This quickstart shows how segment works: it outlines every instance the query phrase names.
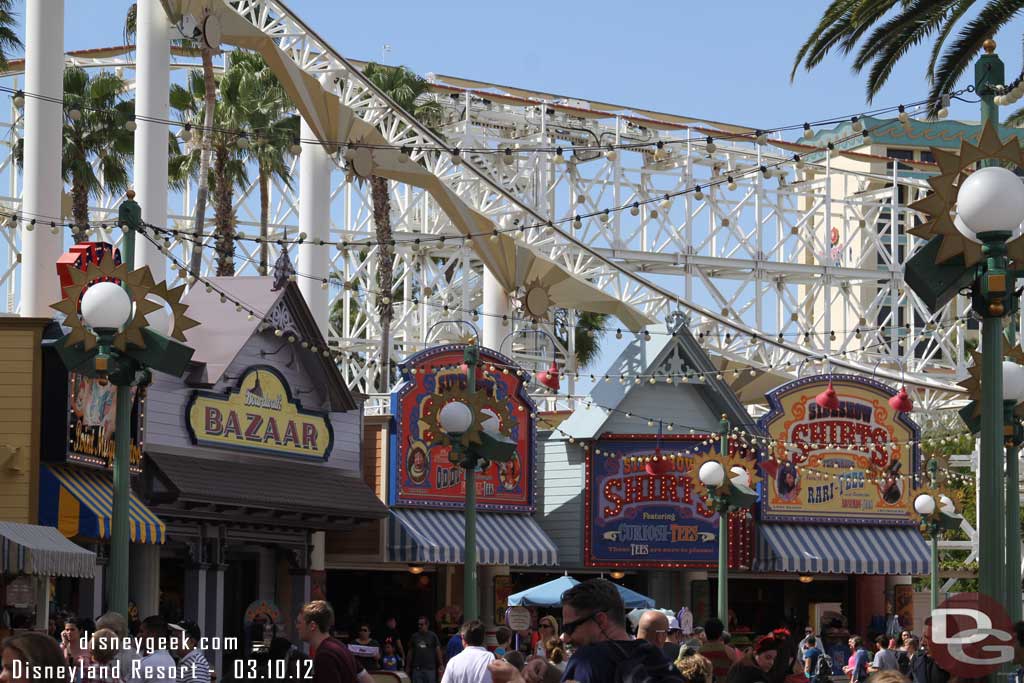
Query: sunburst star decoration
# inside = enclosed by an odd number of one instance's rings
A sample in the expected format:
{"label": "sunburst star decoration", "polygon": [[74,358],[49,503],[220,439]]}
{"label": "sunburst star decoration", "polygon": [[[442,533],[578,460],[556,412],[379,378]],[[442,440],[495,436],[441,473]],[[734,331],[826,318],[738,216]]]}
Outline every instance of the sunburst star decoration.
{"label": "sunburst star decoration", "polygon": [[[758,472],[756,462],[733,453],[724,459],[716,452],[709,451],[694,459],[686,474],[695,489],[718,496],[728,495],[731,486],[730,479],[736,475],[732,470],[733,467],[739,467],[746,471],[749,478],[749,487],[755,489],[762,478]],[[725,476],[721,485],[713,488],[707,486],[700,480],[699,475],[700,468],[707,462],[719,462],[725,470]]]}
{"label": "sunburst star decoration", "polygon": [[[974,145],[963,138],[959,153],[932,147],[931,152],[941,172],[927,180],[932,190],[926,197],[911,204],[908,208],[925,214],[926,220],[906,232],[928,241],[937,236],[943,238],[936,258],[938,263],[944,263],[958,256],[962,256],[967,267],[980,263],[982,256],[981,245],[967,238],[956,228],[953,217],[956,205],[958,190],[969,171],[979,161],[989,159],[1003,161],[1018,167],[1024,166],[1024,155],[1017,137],[1011,135],[1004,144],[1000,139],[996,127],[987,121],[979,137],[978,145]],[[1008,243],[1008,254],[1013,261],[1024,262],[1024,241],[1018,237]]]}
{"label": "sunburst star decoration", "polygon": [[[973,362],[968,368],[969,376],[958,384],[965,389],[968,396],[974,403],[973,418],[981,415],[981,386],[982,364],[982,354],[976,351],[971,351],[970,355]],[[1004,336],[1002,352],[1003,359],[1015,362],[1020,365],[1024,365],[1024,350],[1019,343],[1012,347]],[[1024,419],[1024,403],[1020,403],[1014,409],[1014,416]]]}
{"label": "sunburst star decoration", "polygon": [[473,422],[468,430],[461,435],[459,441],[463,447],[483,443],[480,437],[483,423],[493,416],[498,420],[500,433],[505,436],[509,436],[511,432],[512,416],[504,402],[496,399],[481,388],[474,393],[452,392],[438,393],[425,405],[420,419],[429,432],[434,435],[433,444],[451,445],[453,438],[445,432],[440,423],[440,411],[447,404],[453,401],[460,401],[468,405],[474,417]]}
{"label": "sunburst star decoration", "polygon": [[931,495],[935,503],[935,511],[930,515],[924,516],[918,513],[912,504],[911,507],[911,515],[921,526],[922,531],[927,531],[927,525],[929,518],[940,519],[934,515],[939,515],[941,511],[941,496],[945,496],[953,501],[954,511],[958,510],[962,503],[962,493],[958,490],[941,486],[934,486],[930,485],[920,487],[914,490],[914,499],[923,494]]}
{"label": "sunburst star decoration", "polygon": [[85,351],[91,351],[98,343],[98,336],[85,325],[80,315],[80,301],[89,287],[100,282],[120,282],[132,300],[133,316],[113,338],[112,347],[123,352],[131,345],[140,348],[145,348],[145,340],[141,330],[147,326],[147,315],[161,308],[161,304],[152,299],[160,299],[166,302],[171,310],[173,321],[172,337],[182,342],[186,341],[184,332],[200,324],[186,315],[187,305],[180,302],[184,291],[184,285],[170,289],[165,282],[155,283],[149,267],[144,267],[129,272],[127,264],[115,265],[113,258],[104,258],[98,263],[90,263],[86,269],[71,268],[68,272],[73,283],[63,288],[64,299],[50,307],[65,315],[64,325],[70,329],[64,345],[82,344]]}
{"label": "sunburst star decoration", "polygon": [[73,283],[63,288],[64,299],[50,307],[66,315],[64,323],[71,330],[64,345],[71,346],[82,342],[85,351],[91,351],[97,344],[98,338],[84,323],[80,315],[80,302],[86,290],[94,284],[106,281],[120,281],[133,303],[133,316],[114,337],[112,344],[116,350],[125,351],[129,343],[144,349],[145,343],[140,329],[146,326],[146,315],[160,308],[159,303],[146,299],[154,286],[154,280],[148,268],[142,268],[129,272],[127,264],[114,265],[113,258],[105,258],[98,264],[91,262],[85,270],[75,268],[68,270]]}

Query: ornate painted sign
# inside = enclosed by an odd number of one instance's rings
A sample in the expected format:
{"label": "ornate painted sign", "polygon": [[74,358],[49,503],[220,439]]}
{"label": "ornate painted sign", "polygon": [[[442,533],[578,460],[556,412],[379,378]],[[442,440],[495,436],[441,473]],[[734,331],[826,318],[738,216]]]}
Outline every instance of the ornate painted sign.
{"label": "ornate painted sign", "polygon": [[[666,435],[659,439],[648,435],[605,435],[595,442],[587,461],[585,552],[586,564],[590,566],[702,567],[717,566],[718,515],[709,508],[686,474],[696,457],[718,448],[719,435]],[[737,530],[734,539],[740,539],[740,529],[734,525],[749,526],[745,515],[730,520],[730,530]],[[646,460],[658,452],[662,458],[658,468],[648,472]],[[738,554],[730,553],[730,566],[738,566]],[[685,450],[690,454],[683,456],[668,456]],[[737,541],[734,548],[744,545]]]}
{"label": "ornate painted sign", "polygon": [[771,450],[762,456],[761,466],[765,479],[762,499],[762,519],[833,523],[912,524],[911,511],[913,479],[918,474],[920,429],[906,414],[896,413],[887,402],[896,390],[873,380],[849,375],[832,375],[831,379],[839,401],[838,409],[821,408],[814,398],[828,387],[830,376],[800,378],[767,393],[770,410],[758,422],[774,442]]}
{"label": "ornate painted sign", "polygon": [[195,444],[272,454],[296,456],[320,460],[328,459],[333,443],[333,430],[327,413],[304,410],[299,402],[293,398],[287,382],[278,371],[268,366],[252,366],[243,373],[236,388],[225,394],[203,391],[195,391],[186,409],[189,434]]}
{"label": "ornate painted sign", "polygon": [[[452,461],[450,447],[435,444],[436,437],[422,417],[438,403],[453,401],[467,386],[467,369],[463,364],[464,344],[437,346],[416,354],[402,364],[403,377],[407,378],[392,396],[392,413],[395,417],[391,433],[390,454],[391,483],[389,501],[393,506],[448,508],[463,508],[465,497],[463,470]],[[532,512],[534,508],[533,476],[536,437],[533,413],[537,409],[525,389],[513,361],[494,351],[481,347],[476,379],[477,390],[486,389],[493,404],[483,409],[498,419],[502,432],[508,424],[510,438],[518,444],[515,455],[507,462],[489,462],[476,476],[478,509],[523,512]]]}
{"label": "ornate painted sign", "polygon": [[[117,388],[111,383],[69,372],[68,379],[69,392],[68,397],[67,456],[69,461],[111,468],[114,458],[116,429],[116,400]],[[133,386],[130,390],[132,397],[130,458],[130,469],[141,473],[145,391],[140,392]]]}

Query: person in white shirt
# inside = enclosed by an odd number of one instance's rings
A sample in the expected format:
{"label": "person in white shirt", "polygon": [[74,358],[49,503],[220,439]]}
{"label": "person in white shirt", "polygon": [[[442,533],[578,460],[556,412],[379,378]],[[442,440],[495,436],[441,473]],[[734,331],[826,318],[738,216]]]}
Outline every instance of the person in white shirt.
{"label": "person in white shirt", "polygon": [[146,617],[141,623],[140,635],[143,639],[143,645],[145,653],[141,663],[141,678],[146,683],[177,683],[177,669],[173,658],[166,649],[170,636],[170,630],[165,620],[157,615]]}
{"label": "person in white shirt", "polygon": [[172,624],[170,628],[177,629],[175,635],[182,640],[178,654],[180,658],[178,664],[178,683],[210,683],[210,666],[203,652],[199,647],[201,640],[201,628],[193,621],[184,621],[179,624]]}
{"label": "person in white shirt", "polygon": [[440,683],[492,683],[492,678],[488,667],[495,659],[494,655],[483,646],[485,637],[485,628],[479,620],[472,620],[463,626],[462,632],[465,646],[463,650],[449,660]]}

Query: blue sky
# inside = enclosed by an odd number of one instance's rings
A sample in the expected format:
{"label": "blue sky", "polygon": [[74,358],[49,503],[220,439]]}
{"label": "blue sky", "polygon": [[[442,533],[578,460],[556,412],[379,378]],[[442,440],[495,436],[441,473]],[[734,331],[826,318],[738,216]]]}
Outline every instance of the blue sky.
{"label": "blue sky", "polygon": [[[828,3],[823,0],[718,0],[713,2],[637,0],[628,3],[521,0],[502,2],[391,0],[372,2],[330,2],[322,0],[287,0],[289,8],[346,57],[380,60],[384,43],[391,45],[388,63],[403,63],[423,75],[430,71],[575,96],[768,128],[850,113],[865,109],[863,79],[851,73],[848,59],[833,56],[811,74],[801,72],[793,84],[788,81],[793,58]],[[68,49],[114,45],[121,43],[121,18],[130,3],[119,0],[65,1],[65,39]],[[879,106],[921,99],[927,91],[924,75],[928,47],[913,50],[876,101]],[[1022,19],[997,36],[1009,78],[1021,72],[1020,39],[1024,26]],[[977,106],[961,104],[953,107],[952,116],[967,119],[977,118]],[[23,13],[23,1],[15,5]]]}

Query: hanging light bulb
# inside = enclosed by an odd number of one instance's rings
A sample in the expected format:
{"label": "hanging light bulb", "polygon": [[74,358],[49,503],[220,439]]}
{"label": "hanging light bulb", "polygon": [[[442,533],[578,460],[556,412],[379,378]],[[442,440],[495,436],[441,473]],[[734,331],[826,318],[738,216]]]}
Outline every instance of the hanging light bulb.
{"label": "hanging light bulb", "polygon": [[192,139],[192,135],[191,124],[186,123],[179,133],[179,137],[184,143],[188,143]]}
{"label": "hanging light bulb", "polygon": [[713,139],[710,135],[706,139],[706,150],[709,154],[713,154],[717,149]]}
{"label": "hanging light bulb", "polygon": [[728,190],[733,191],[737,189],[737,185],[732,176],[728,176],[728,182],[727,186]]}
{"label": "hanging light bulb", "polygon": [[16,108],[21,108],[24,106],[25,100],[24,94],[22,90],[17,90],[13,98],[13,102]]}
{"label": "hanging light bulb", "polygon": [[909,413],[913,411],[913,403],[907,391],[905,386],[903,386],[896,395],[892,396],[888,401],[889,405],[898,413]]}
{"label": "hanging light bulb", "polygon": [[905,109],[904,105],[900,104],[898,108],[898,120],[902,123],[906,124],[909,120],[909,116]]}
{"label": "hanging light bulb", "polygon": [[76,107],[74,107],[68,110],[68,117],[74,121],[79,121],[82,116],[81,110]]}
{"label": "hanging light bulb", "polygon": [[290,153],[295,156],[300,155],[302,151],[302,147],[299,138],[295,138],[289,148]]}
{"label": "hanging light bulb", "polygon": [[814,133],[812,129],[810,124],[805,122],[803,125],[804,130],[803,132],[803,136],[805,139],[809,139],[813,137]]}
{"label": "hanging light bulb", "polygon": [[851,117],[852,130],[858,133],[864,130],[864,125],[860,118],[856,116]]}
{"label": "hanging light bulb", "polygon": [[241,132],[236,140],[236,146],[240,149],[248,149],[250,145],[250,141],[247,133]]}
{"label": "hanging light bulb", "polygon": [[630,209],[630,215],[635,216],[639,215],[640,212],[638,203],[634,202]]}
{"label": "hanging light bulb", "polygon": [[128,120],[125,125],[126,130],[133,132],[137,129],[137,123],[133,114]]}

